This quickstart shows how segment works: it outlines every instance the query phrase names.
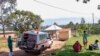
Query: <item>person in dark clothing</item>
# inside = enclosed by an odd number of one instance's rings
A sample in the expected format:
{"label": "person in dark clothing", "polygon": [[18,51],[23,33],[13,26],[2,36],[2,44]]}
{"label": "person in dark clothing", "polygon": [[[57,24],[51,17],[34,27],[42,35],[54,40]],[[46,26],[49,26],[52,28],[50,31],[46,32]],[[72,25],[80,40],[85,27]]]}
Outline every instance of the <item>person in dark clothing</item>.
{"label": "person in dark clothing", "polygon": [[10,51],[9,52],[9,56],[13,56],[13,45],[12,41],[13,43],[11,36],[8,36],[8,47]]}
{"label": "person in dark clothing", "polygon": [[94,49],[93,44],[90,44],[89,46],[89,50],[93,50]]}
{"label": "person in dark clothing", "polygon": [[74,51],[76,52],[80,52],[82,48],[81,43],[80,45],[79,40],[78,42],[77,40],[73,46]]}
{"label": "person in dark clothing", "polygon": [[89,50],[96,50],[100,49],[100,45],[99,40],[95,40],[94,44],[89,45]]}

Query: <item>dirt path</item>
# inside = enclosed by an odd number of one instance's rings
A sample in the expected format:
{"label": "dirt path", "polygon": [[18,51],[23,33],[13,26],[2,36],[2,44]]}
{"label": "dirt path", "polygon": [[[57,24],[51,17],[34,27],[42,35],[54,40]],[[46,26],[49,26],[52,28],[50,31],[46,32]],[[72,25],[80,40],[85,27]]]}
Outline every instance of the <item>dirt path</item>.
{"label": "dirt path", "polygon": [[[50,48],[46,50],[41,54],[38,56],[50,56],[52,55],[50,54],[55,52],[55,50],[59,49],[63,46],[65,42],[61,41],[54,41],[51,48]],[[32,54],[28,54],[18,48],[14,47],[14,56],[36,56]],[[8,56],[8,51],[10,51],[6,48],[2,49],[0,49],[0,56]]]}

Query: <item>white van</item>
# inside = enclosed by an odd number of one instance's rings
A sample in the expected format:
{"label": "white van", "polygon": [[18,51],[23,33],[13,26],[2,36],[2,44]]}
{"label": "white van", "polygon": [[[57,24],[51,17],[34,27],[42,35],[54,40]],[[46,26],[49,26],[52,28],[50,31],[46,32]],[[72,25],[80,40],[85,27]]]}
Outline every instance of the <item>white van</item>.
{"label": "white van", "polygon": [[26,32],[25,32],[21,34],[19,40],[18,38],[17,45],[18,47],[26,52],[35,51],[39,51],[43,50],[43,49],[51,46],[53,42],[49,37],[48,34],[49,33],[37,31],[28,31]]}

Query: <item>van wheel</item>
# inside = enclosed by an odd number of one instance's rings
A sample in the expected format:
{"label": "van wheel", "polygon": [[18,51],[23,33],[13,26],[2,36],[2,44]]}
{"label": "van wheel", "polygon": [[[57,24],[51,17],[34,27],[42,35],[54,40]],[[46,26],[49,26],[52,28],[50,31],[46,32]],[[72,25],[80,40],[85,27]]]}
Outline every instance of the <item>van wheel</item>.
{"label": "van wheel", "polygon": [[34,55],[40,55],[41,54],[41,50],[38,50],[34,52]]}
{"label": "van wheel", "polygon": [[43,44],[40,49],[40,51],[44,51],[45,48]]}

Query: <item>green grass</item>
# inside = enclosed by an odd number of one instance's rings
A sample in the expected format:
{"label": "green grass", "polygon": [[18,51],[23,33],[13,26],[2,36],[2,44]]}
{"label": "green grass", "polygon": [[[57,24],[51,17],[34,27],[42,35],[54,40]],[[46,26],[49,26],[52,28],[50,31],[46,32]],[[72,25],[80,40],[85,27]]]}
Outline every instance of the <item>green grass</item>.
{"label": "green grass", "polygon": [[0,38],[0,50],[2,48],[6,48],[7,46],[7,44],[6,39]]}
{"label": "green grass", "polygon": [[[60,50],[57,52],[56,56],[100,56],[100,50],[92,50],[94,51],[86,50],[83,46],[82,49],[81,52],[77,53],[73,51],[72,45],[78,40],[81,44],[82,46],[84,45],[82,44],[83,40],[82,42],[82,37],[73,37],[71,38],[67,41],[66,40],[66,45]],[[100,35],[92,35],[88,37],[88,45],[90,44],[95,42],[94,41],[97,39],[100,41]],[[87,45],[87,49],[88,49],[88,47]]]}

